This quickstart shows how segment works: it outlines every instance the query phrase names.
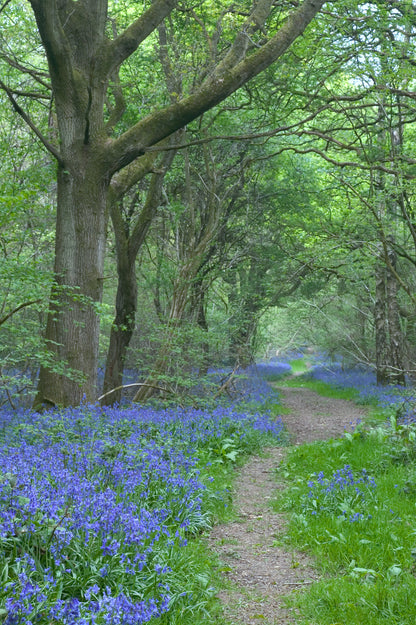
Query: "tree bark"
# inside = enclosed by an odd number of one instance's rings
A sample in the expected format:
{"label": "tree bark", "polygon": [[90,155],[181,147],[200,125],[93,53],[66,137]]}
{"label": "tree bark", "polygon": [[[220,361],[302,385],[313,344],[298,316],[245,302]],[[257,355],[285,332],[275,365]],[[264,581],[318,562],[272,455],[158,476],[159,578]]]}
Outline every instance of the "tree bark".
{"label": "tree bark", "polygon": [[[405,385],[405,371],[403,353],[403,339],[400,321],[399,307],[397,299],[399,290],[399,286],[393,273],[386,264],[385,259],[381,258],[376,267],[376,289],[374,311],[376,352],[376,376],[377,384],[382,386],[393,384]],[[395,268],[396,261],[394,251],[389,249],[389,262]]]}
{"label": "tree bark", "polygon": [[[95,398],[99,337],[99,319],[97,305],[101,302],[107,219],[106,205],[109,180],[108,172],[102,164],[103,146],[103,115],[104,99],[107,86],[106,77],[91,73],[91,69],[104,36],[105,19],[102,14],[93,16],[83,2],[70,6],[68,2],[32,2],[40,34],[47,54],[54,94],[60,139],[60,150],[58,159],[56,236],[55,247],[55,285],[52,292],[46,331],[46,340],[54,366],[41,368],[35,407],[44,403],[55,405],[78,404],[84,398],[90,402]],[[87,30],[90,36],[78,39],[78,35]]]}
{"label": "tree bark", "polygon": [[386,268],[384,262],[378,262],[376,268],[376,272],[375,277],[376,285],[374,309],[375,337],[376,363],[376,377],[377,385],[386,386],[389,382],[389,377],[387,364],[388,344],[387,330],[386,297]]}
{"label": "tree bark", "polygon": [[35,406],[43,404],[60,405],[79,404],[82,400],[93,401],[96,396],[96,381],[99,339],[99,312],[96,308],[102,298],[104,257],[107,222],[106,200],[107,192],[107,181],[94,167],[88,166],[79,173],[77,171],[80,160],[75,158],[72,166],[65,170],[59,166],[58,179],[58,206],[56,226],[55,261],[55,285],[52,291],[46,330],[46,341],[51,357],[51,366],[41,368]]}
{"label": "tree bark", "polygon": [[201,342],[201,358],[198,375],[202,377],[207,374],[209,366],[209,362],[210,346],[208,338],[209,327],[206,315],[205,305],[206,287],[202,278],[196,280],[193,286],[192,301],[192,308],[194,312],[196,322],[201,331],[205,334],[207,338]]}
{"label": "tree bark", "polygon": [[[387,266],[386,277],[387,315],[388,315],[389,341],[390,383],[406,386],[403,348],[404,344],[403,335],[401,325],[398,301],[399,285],[395,276],[388,266]],[[396,255],[393,249],[389,249],[389,263],[395,270],[396,266]]]}

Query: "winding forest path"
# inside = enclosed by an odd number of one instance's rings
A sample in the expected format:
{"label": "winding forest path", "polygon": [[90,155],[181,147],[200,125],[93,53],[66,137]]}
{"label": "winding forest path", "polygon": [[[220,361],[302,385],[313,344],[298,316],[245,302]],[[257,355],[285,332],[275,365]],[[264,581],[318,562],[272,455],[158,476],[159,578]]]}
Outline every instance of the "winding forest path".
{"label": "winding forest path", "polygon": [[[224,607],[225,617],[234,625],[254,625],[261,622],[267,625],[287,625],[296,623],[296,615],[285,608],[283,598],[291,592],[305,587],[318,577],[316,570],[306,554],[290,551],[281,544],[281,539],[285,532],[286,525],[284,515],[272,511],[270,504],[279,486],[276,482],[276,469],[285,457],[285,448],[270,448],[264,457],[253,457],[240,471],[233,495],[234,506],[238,516],[235,521],[214,527],[209,538],[210,547],[219,555],[224,571],[231,583],[231,589],[220,593],[219,597]],[[365,415],[365,410],[349,401],[323,397],[306,388],[277,387],[282,397],[282,403],[290,412],[281,418],[290,434],[292,444],[296,445],[340,436]]]}

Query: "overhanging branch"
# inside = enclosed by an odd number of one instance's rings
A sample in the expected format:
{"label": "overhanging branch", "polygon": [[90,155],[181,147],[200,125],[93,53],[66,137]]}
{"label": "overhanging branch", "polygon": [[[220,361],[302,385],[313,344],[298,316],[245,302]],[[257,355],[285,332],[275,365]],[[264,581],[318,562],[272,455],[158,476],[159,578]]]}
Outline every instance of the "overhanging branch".
{"label": "overhanging branch", "polygon": [[112,74],[138,47],[157,27],[172,11],[178,3],[178,0],[154,0],[150,7],[121,34],[108,45],[109,54],[107,57],[110,65],[105,72],[109,75]]}
{"label": "overhanging branch", "polygon": [[194,93],[180,101],[155,112],[144,118],[118,138],[109,146],[107,153],[107,165],[109,173],[113,174],[127,165],[149,148],[218,104],[269,66],[285,53],[296,38],[301,35],[324,4],[326,0],[305,0],[289,17],[270,40],[250,55],[246,57],[224,74],[214,70]]}

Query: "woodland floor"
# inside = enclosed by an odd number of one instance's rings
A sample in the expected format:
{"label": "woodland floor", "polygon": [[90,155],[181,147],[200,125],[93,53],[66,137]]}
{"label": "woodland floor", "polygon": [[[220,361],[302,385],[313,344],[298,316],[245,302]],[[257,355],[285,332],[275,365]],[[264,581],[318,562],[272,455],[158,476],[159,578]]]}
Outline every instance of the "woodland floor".
{"label": "woodland floor", "polygon": [[[219,594],[224,610],[225,618],[234,625],[252,625],[260,623],[267,625],[292,625],[297,623],[296,614],[285,607],[284,596],[303,589],[319,577],[316,566],[305,554],[289,550],[280,543],[285,531],[286,524],[284,516],[273,511],[270,506],[279,486],[276,480],[277,470],[285,455],[285,448],[267,449],[264,456],[254,457],[240,470],[233,494],[234,507],[238,516],[233,522],[214,527],[209,538],[209,545],[219,556],[223,573],[229,580],[230,589]],[[323,397],[306,388],[279,388],[283,404],[289,412],[281,417],[290,434],[292,446],[341,436],[345,430],[349,430],[365,413],[365,409],[349,401]]]}

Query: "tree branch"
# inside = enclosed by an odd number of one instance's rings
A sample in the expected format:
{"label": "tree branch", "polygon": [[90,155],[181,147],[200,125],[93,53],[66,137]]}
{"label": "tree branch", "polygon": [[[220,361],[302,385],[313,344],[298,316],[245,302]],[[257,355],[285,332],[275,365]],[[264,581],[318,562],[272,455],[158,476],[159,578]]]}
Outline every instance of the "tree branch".
{"label": "tree branch", "polygon": [[179,0],[154,0],[150,7],[119,36],[108,44],[108,53],[107,57],[109,65],[105,70],[106,75],[112,74],[139,46],[157,27],[161,23],[165,17],[169,15],[176,6]]}
{"label": "tree branch", "polygon": [[51,91],[52,87],[46,80],[50,75],[46,72],[40,71],[27,67],[4,53],[0,53],[0,58],[6,62],[7,64],[16,69],[20,72],[30,75],[34,80],[44,87],[49,91]]}
{"label": "tree branch", "polygon": [[18,306],[7,314],[0,318],[0,326],[2,325],[10,318],[16,313],[22,309],[36,303],[43,301],[40,299],[37,300],[34,300],[23,303]]}
{"label": "tree branch", "polygon": [[400,173],[402,177],[409,180],[413,180],[416,178],[416,174],[407,173],[379,164],[368,164],[368,165],[354,161],[338,161],[330,156],[323,150],[314,147],[304,148],[298,148],[292,145],[288,145],[279,149],[269,156],[267,158],[271,156],[275,156],[285,151],[292,151],[298,154],[309,154],[314,153],[318,155],[328,162],[340,168],[349,167],[355,167],[355,168],[367,171],[379,171],[396,176]]}
{"label": "tree branch", "polygon": [[107,166],[110,174],[116,172],[144,153],[145,149],[160,141],[216,105],[266,68],[283,55],[297,37],[302,34],[306,27],[324,4],[326,0],[304,0],[301,6],[289,16],[287,20],[274,36],[265,44],[229,70],[220,74],[215,69],[194,93],[179,102],[172,104],[164,109],[153,113],[143,119],[110,144],[107,153]]}
{"label": "tree branch", "polygon": [[145,202],[141,212],[133,228],[130,239],[129,253],[132,259],[135,259],[143,243],[150,226],[153,218],[161,202],[162,188],[165,176],[171,165],[177,152],[172,151],[165,154],[159,167],[157,172],[153,173],[150,183]]}
{"label": "tree branch", "polygon": [[133,162],[113,177],[110,187],[110,201],[115,201],[121,198],[124,194],[153,170],[157,154],[156,152],[151,153],[149,152]]}
{"label": "tree branch", "polygon": [[[43,45],[47,55],[50,71],[57,84],[64,84],[68,85],[73,83],[72,76],[72,68],[70,60],[72,57],[69,44],[62,26],[60,19],[59,12],[56,0],[29,0],[33,10]],[[66,2],[63,4],[70,4]]]}
{"label": "tree branch", "polygon": [[117,387],[112,389],[99,397],[98,397],[97,401],[101,401],[106,397],[119,390],[128,388],[139,387],[145,387],[154,389],[158,390],[172,394],[175,394],[175,392],[169,388],[157,386],[157,385],[142,383],[133,383],[126,385],[121,385]]}
{"label": "tree branch", "polygon": [[13,109],[17,112],[36,135],[49,152],[55,157],[59,164],[63,165],[63,160],[59,152],[55,146],[49,142],[46,138],[37,127],[26,112],[19,105],[13,95],[10,89],[0,79],[0,88],[5,91],[12,105]]}

